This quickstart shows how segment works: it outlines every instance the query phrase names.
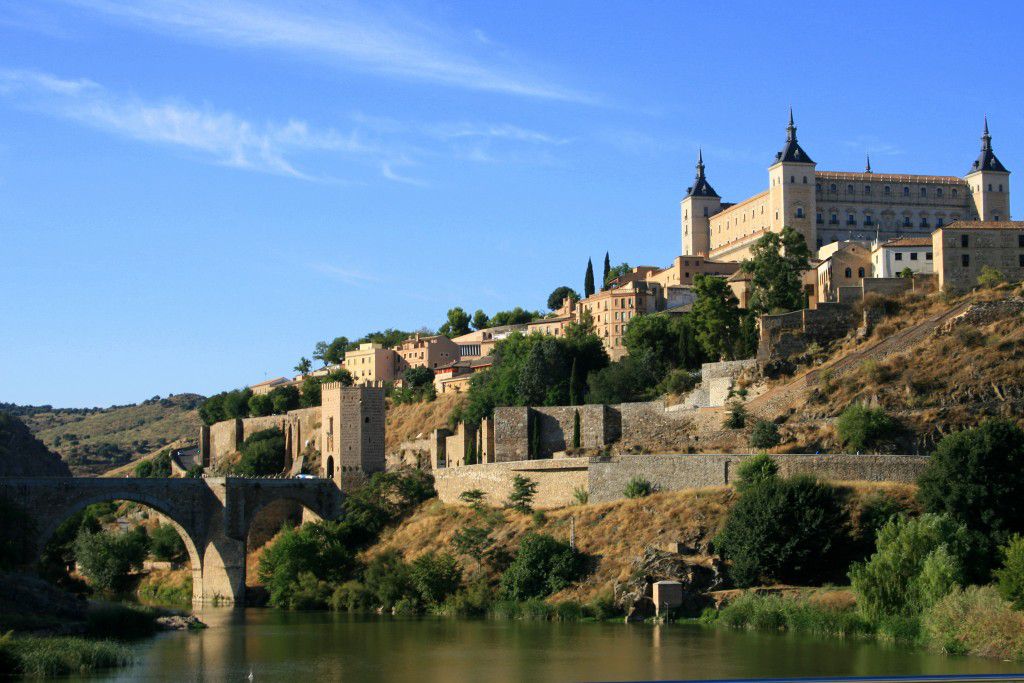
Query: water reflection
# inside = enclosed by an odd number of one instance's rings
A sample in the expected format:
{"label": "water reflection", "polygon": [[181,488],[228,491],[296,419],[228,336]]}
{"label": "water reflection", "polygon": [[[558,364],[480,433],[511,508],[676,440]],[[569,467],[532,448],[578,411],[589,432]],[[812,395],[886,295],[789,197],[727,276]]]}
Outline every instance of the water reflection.
{"label": "water reflection", "polygon": [[773,634],[737,633],[692,625],[558,624],[527,622],[392,619],[320,613],[292,613],[264,610],[206,609],[200,616],[211,627],[203,632],[167,634],[139,646],[139,662],[131,668],[98,680],[245,681],[251,669],[256,681],[390,681],[423,683],[469,681],[528,681],[532,683],[555,681],[851,675],[903,675],[945,673],[1005,673],[1017,670],[1015,665],[991,660],[946,657],[922,652],[912,652],[861,641],[842,642]]}

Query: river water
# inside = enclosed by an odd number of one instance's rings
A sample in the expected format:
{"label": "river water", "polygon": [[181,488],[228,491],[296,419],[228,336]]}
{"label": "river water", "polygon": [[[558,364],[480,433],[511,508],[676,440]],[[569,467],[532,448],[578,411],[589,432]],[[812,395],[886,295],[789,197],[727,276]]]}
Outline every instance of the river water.
{"label": "river water", "polygon": [[199,615],[211,628],[195,633],[167,633],[137,646],[137,662],[130,668],[87,680],[134,681],[246,681],[251,671],[254,681],[340,681],[417,683],[595,681],[843,675],[905,675],[947,673],[1007,673],[1019,671],[1020,665],[978,658],[950,657],[859,641],[823,640],[791,635],[738,632],[689,624],[659,626],[613,623],[585,624],[373,617],[326,613],[300,613],[252,609],[243,611],[209,610]]}

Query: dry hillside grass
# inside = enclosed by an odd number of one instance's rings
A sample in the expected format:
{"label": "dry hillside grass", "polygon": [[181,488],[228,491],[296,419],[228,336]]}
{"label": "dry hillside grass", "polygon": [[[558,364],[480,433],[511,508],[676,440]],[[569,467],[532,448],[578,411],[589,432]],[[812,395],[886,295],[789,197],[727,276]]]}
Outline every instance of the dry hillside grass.
{"label": "dry hillside grass", "polygon": [[401,442],[415,438],[421,434],[425,435],[435,429],[447,426],[449,416],[455,408],[462,405],[466,399],[465,394],[455,393],[440,395],[434,401],[395,405],[388,401],[386,421],[385,449],[387,453],[393,453]]}
{"label": "dry hillside grass", "polygon": [[[569,538],[571,517],[575,520],[576,545],[596,561],[595,571],[585,581],[554,596],[555,600],[572,599],[585,602],[612,591],[615,584],[630,579],[631,563],[649,546],[677,541],[706,554],[710,542],[719,531],[737,494],[729,486],[652,494],[645,498],[627,499],[605,504],[575,506],[546,511],[539,523],[532,516],[504,510],[492,534],[497,544],[513,553],[521,535],[529,531],[538,531],[563,539]],[[364,553],[364,560],[392,549],[409,561],[429,551],[454,553],[451,542],[457,530],[472,522],[474,514],[468,507],[445,505],[435,499],[426,502],[412,515],[396,527],[384,533],[378,543]],[[916,509],[915,486],[889,483],[850,482],[836,485],[850,512],[852,528],[856,529],[863,501],[879,493],[895,499],[905,508]],[[470,573],[479,569],[474,559],[462,556],[460,560]]]}

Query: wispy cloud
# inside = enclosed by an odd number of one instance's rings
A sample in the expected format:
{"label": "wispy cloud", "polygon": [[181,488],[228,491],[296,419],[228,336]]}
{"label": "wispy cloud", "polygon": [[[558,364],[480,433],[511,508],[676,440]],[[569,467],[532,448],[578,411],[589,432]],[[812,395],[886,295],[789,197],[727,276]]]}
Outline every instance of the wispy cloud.
{"label": "wispy cloud", "polygon": [[540,132],[506,124],[496,125],[483,125],[468,123],[458,123],[433,126],[428,128],[428,132],[441,138],[447,139],[470,138],[482,138],[503,139],[524,142],[558,145],[568,144],[569,139],[559,138]]}
{"label": "wispy cloud", "polygon": [[324,263],[314,263],[311,267],[316,271],[322,274],[354,286],[363,286],[363,287],[381,282],[381,279],[373,275],[367,274],[353,268]]}
{"label": "wispy cloud", "polygon": [[421,21],[398,14],[385,15],[370,13],[349,2],[341,6],[328,4],[332,11],[315,13],[283,10],[244,0],[130,0],[65,0],[71,4],[120,20],[178,36],[221,46],[277,50],[331,66],[482,91],[488,91],[520,96],[594,104],[595,98],[584,93],[549,83],[514,66],[492,65],[467,53],[486,45],[477,34],[475,40],[467,41]]}
{"label": "wispy cloud", "polygon": [[904,154],[904,150],[897,145],[880,139],[874,136],[863,135],[852,139],[842,141],[843,146],[853,149],[861,150],[868,154],[879,156],[895,156]]}

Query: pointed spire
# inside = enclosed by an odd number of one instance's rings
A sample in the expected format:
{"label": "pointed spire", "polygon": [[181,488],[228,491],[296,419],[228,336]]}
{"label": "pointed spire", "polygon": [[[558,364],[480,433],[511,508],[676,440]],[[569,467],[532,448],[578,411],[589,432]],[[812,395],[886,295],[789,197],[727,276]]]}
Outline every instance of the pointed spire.
{"label": "pointed spire", "polygon": [[866,153],[866,166],[865,173],[869,173],[868,174],[872,173],[871,165],[870,160],[870,155]]}
{"label": "pointed spire", "polygon": [[985,151],[991,150],[991,136],[989,132],[987,121],[987,114],[984,118],[984,126],[982,138],[982,150]]}
{"label": "pointed spire", "polygon": [[787,141],[796,141],[796,127],[794,123],[793,112],[792,105],[789,108],[789,120],[787,128]]}
{"label": "pointed spire", "polygon": [[699,180],[703,179],[705,175],[703,159],[702,158],[702,150],[703,149],[699,148],[698,155],[698,161],[696,166],[697,174],[696,178]]}
{"label": "pointed spire", "polygon": [[702,154],[702,149],[698,149],[698,160],[696,166],[696,176],[693,186],[687,188],[687,196],[718,197],[717,193],[707,181],[705,175],[705,169]]}
{"label": "pointed spire", "polygon": [[991,138],[989,131],[987,120],[987,115],[984,119],[981,151],[977,159],[973,162],[970,172],[981,171],[985,171],[1008,172],[995,155],[992,149]]}
{"label": "pointed spire", "polygon": [[787,127],[787,141],[782,150],[776,154],[775,163],[783,162],[814,163],[813,161],[800,146],[797,141],[796,128],[794,120],[792,107],[790,105],[789,110],[789,121]]}

